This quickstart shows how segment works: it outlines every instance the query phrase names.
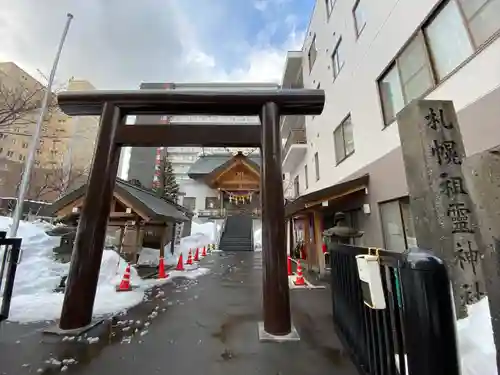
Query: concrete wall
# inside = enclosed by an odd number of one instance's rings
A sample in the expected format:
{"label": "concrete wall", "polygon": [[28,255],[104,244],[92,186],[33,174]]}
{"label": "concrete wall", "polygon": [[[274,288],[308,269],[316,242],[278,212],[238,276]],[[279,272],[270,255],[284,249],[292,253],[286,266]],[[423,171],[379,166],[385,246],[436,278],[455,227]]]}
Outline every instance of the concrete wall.
{"label": "concrete wall", "polygon": [[179,180],[180,191],[183,193],[183,197],[196,197],[196,205],[195,210],[205,210],[205,197],[218,197],[219,192],[210,188],[202,182],[198,182],[194,180]]}
{"label": "concrete wall", "polygon": [[128,180],[135,179],[139,180],[145,188],[151,188],[152,186],[155,169],[156,148],[150,147],[130,147],[130,154],[128,174]]}

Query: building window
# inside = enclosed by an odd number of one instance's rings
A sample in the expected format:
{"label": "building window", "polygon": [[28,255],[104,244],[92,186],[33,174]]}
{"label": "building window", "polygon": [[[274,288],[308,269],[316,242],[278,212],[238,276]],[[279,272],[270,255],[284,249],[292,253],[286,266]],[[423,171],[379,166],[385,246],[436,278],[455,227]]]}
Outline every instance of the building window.
{"label": "building window", "polygon": [[340,38],[332,54],[333,73],[334,79],[336,79],[344,65],[344,60],[342,46],[342,39]]}
{"label": "building window", "polygon": [[320,178],[320,174],[319,159],[318,153],[317,151],[314,155],[315,169],[316,180],[317,182]]}
{"label": "building window", "polygon": [[356,31],[356,35],[359,36],[362,32],[366,24],[366,18],[365,12],[362,5],[363,4],[363,0],[357,0],[353,10],[354,22]]}
{"label": "building window", "polygon": [[317,55],[317,51],[315,43],[316,40],[316,36],[314,36],[309,49],[308,56],[309,66],[309,70],[311,71],[316,59]]}
{"label": "building window", "polygon": [[299,197],[300,193],[299,176],[297,175],[294,179],[293,186],[294,184],[294,193],[296,198]]}
{"label": "building window", "polygon": [[205,200],[205,209],[209,210],[212,209],[216,209],[220,208],[219,203],[219,199],[216,197],[206,197]]}
{"label": "building window", "polygon": [[183,206],[189,210],[192,211],[194,211],[196,207],[196,197],[184,197],[183,200]]}
{"label": "building window", "polygon": [[400,252],[411,247],[416,247],[416,241],[412,215],[410,209],[409,198],[407,197],[401,199],[379,204],[380,213],[381,217],[385,247],[389,250]]}
{"label": "building window", "polygon": [[420,32],[405,48],[397,60],[397,65],[399,69],[402,92],[404,99],[404,103],[407,104],[413,100],[421,96],[433,86],[433,79],[430,65],[428,61],[427,54],[425,47],[425,43],[423,35]]}
{"label": "building window", "polygon": [[336,160],[337,164],[341,162],[355,151],[353,131],[353,126],[350,114],[334,131],[334,139]]}
{"label": "building window", "polygon": [[334,6],[336,2],[336,0],[325,0],[326,8],[327,12],[327,16],[330,17],[331,13],[332,14]]}
{"label": "building window", "polygon": [[4,153],[3,152],[3,147],[0,147],[0,154]]}
{"label": "building window", "polygon": [[469,0],[459,0],[471,34],[473,41],[476,46],[479,46],[486,42],[490,37],[500,29],[500,17],[498,16],[500,13],[500,0],[477,0],[473,1]]}
{"label": "building window", "polygon": [[383,76],[379,82],[379,87],[382,105],[385,124],[390,124],[395,119],[396,115],[404,106],[404,101],[399,73],[395,64],[394,63],[387,73]]}
{"label": "building window", "polygon": [[25,156],[20,154],[19,156],[19,160],[22,161],[26,160],[25,159]]}
{"label": "building window", "polygon": [[9,151],[11,150],[7,151],[7,155],[8,157],[12,157],[14,153],[12,152],[14,151]]}
{"label": "building window", "polygon": [[500,30],[500,0],[448,0],[424,26],[403,50],[386,72],[378,81],[384,119],[386,125],[390,124],[395,118],[397,114],[406,104],[430,91],[439,82],[451,73],[480,47]]}
{"label": "building window", "polygon": [[305,189],[308,189],[309,185],[308,180],[308,168],[307,163],[304,167],[304,171],[305,183]]}
{"label": "building window", "polygon": [[22,148],[26,148],[24,149],[28,148],[28,143],[24,142],[23,141]]}
{"label": "building window", "polygon": [[435,72],[439,81],[450,73],[469,56],[473,53],[473,48],[461,15],[459,7],[456,1],[450,1],[432,20],[425,29],[425,33],[433,60]]}

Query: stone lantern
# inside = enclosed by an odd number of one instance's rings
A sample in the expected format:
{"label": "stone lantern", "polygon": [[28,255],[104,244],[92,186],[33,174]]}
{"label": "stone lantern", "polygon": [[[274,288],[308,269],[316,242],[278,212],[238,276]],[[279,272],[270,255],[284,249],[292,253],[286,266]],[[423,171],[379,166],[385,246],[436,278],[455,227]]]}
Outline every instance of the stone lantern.
{"label": "stone lantern", "polygon": [[336,212],[334,216],[334,226],[328,229],[323,232],[323,236],[327,237],[333,243],[350,244],[350,240],[355,238],[359,238],[363,236],[364,232],[353,228],[348,226],[346,222],[346,218],[344,212]]}

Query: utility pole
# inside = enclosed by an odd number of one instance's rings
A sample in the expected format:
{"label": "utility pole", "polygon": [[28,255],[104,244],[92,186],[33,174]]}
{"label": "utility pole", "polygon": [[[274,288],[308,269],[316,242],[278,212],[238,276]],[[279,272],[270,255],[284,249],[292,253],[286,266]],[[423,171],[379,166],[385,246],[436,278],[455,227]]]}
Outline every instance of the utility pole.
{"label": "utility pole", "polygon": [[28,190],[30,177],[35,159],[36,150],[38,146],[40,139],[43,122],[47,111],[49,100],[51,98],[52,88],[58,64],[63,47],[73,16],[72,14],[68,13],[67,15],[67,19],[59,45],[54,61],[42,103],[40,116],[37,122],[35,131],[33,135],[23,173],[16,206],[13,217],[13,221],[10,230],[9,236],[14,238],[17,234],[17,232],[22,215],[25,197]]}

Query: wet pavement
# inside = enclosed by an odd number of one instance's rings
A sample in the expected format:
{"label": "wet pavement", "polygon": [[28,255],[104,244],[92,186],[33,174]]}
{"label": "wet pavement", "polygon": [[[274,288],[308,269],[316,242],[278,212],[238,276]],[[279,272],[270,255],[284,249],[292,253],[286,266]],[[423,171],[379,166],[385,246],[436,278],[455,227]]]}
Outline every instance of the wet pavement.
{"label": "wet pavement", "polygon": [[108,374],[127,375],[167,373],[171,375],[201,374],[212,375],[268,375],[316,375],[321,374],[352,375],[358,374],[335,334],[331,318],[330,293],[329,289],[292,290],[292,319],[302,339],[297,342],[275,343],[259,343],[257,324],[262,318],[261,289],[262,270],[260,253],[221,253],[212,254],[201,262],[201,266],[211,268],[211,273],[194,280],[184,278],[151,290],[145,302],[129,310],[126,314],[107,320],[82,337],[71,339],[47,335],[40,331],[49,324],[23,325],[8,323],[0,326],[0,375],[7,375],[68,373],[75,374]]}

